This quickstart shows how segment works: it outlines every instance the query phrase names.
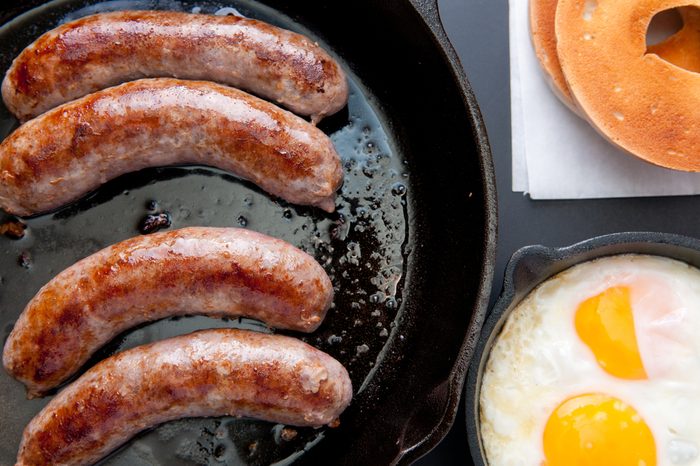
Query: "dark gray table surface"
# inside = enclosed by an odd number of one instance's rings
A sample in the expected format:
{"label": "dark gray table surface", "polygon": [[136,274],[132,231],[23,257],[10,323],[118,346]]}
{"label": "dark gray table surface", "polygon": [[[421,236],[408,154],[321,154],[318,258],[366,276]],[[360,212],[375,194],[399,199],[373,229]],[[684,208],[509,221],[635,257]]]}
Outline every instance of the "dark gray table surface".
{"label": "dark gray table surface", "polygon": [[[511,150],[508,28],[508,0],[439,0],[440,12],[446,30],[460,57],[481,108],[492,148],[497,180],[499,215],[499,232],[493,298],[500,292],[504,268],[511,255],[520,247],[533,244],[543,244],[549,246],[562,246],[603,234],[624,231],[662,231],[700,237],[700,216],[696,215],[700,202],[696,196],[620,199],[561,201],[533,201],[521,193],[513,193],[511,187]],[[443,442],[415,464],[421,466],[434,466],[471,465],[465,430],[464,410],[460,409],[455,424]]]}
{"label": "dark gray table surface", "polygon": [[[508,0],[439,0],[440,10],[445,28],[461,59],[480,105],[491,143],[497,178],[499,209],[499,239],[492,302],[500,291],[504,268],[510,256],[520,247],[532,244],[554,246],[565,245],[598,235],[622,231],[662,231],[700,237],[700,216],[695,215],[698,202],[695,196],[675,197],[570,201],[533,201],[521,193],[513,193],[511,189],[511,156],[508,21]],[[454,425],[446,438],[431,452],[415,464],[419,466],[463,466],[472,464],[466,440],[464,411],[461,407]]]}

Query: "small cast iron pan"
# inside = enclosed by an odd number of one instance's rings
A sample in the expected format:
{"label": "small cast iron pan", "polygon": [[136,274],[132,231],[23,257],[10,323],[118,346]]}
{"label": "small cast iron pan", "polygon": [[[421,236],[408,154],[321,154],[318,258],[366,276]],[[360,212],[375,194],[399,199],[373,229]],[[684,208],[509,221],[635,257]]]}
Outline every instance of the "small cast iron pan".
{"label": "small cast iron pan", "polygon": [[[356,0],[351,2],[266,0],[56,0],[46,3],[30,0],[0,5],[0,74],[4,74],[12,59],[37,36],[65,21],[99,11],[122,9],[164,9],[213,13],[232,6],[242,14],[307,34],[336,56],[350,77],[351,95],[347,109],[321,123],[320,128],[331,136],[343,160],[346,179],[338,198],[336,215],[287,204],[234,177],[206,167],[170,167],[134,173],[108,183],[89,196],[57,212],[28,220],[28,234],[19,241],[0,237],[0,338],[4,341],[19,313],[39,288],[67,266],[108,245],[138,234],[138,225],[147,213],[170,212],[173,229],[191,225],[244,227],[284,239],[314,255],[327,270],[336,288],[335,305],[319,330],[308,336],[291,333],[339,359],[349,370],[356,394],[338,429],[297,429],[294,436],[280,434],[283,426],[247,419],[190,419],[165,424],[139,436],[101,463],[107,465],[180,465],[203,464],[262,465],[296,461],[318,464],[406,465],[427,452],[442,439],[454,421],[468,363],[479,334],[490,292],[494,258],[496,213],[494,177],[489,147],[479,110],[461,66],[440,24],[435,0]],[[0,369],[0,465],[13,463],[23,428],[48,399],[27,401],[20,385]],[[246,319],[231,321],[192,317],[157,322],[133,329],[110,344],[89,365],[122,349],[202,328],[230,326],[272,331]],[[0,104],[0,139],[18,124]]]}
{"label": "small cast iron pan", "polygon": [[537,286],[551,277],[577,264],[606,256],[621,254],[641,254],[661,256],[682,261],[700,269],[700,240],[693,238],[672,234],[652,232],[628,232],[600,236],[566,247],[554,248],[538,245],[521,248],[511,258],[506,268],[502,291],[500,296],[486,320],[468,372],[465,398],[467,435],[474,466],[483,466],[487,464],[482,446],[480,433],[479,398],[482,375],[491,348],[509,315],[522,300]]}

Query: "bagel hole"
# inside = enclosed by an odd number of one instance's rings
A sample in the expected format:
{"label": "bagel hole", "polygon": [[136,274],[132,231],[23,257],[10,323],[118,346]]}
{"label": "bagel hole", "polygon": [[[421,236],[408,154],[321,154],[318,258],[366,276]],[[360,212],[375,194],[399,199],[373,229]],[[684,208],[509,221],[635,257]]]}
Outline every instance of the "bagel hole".
{"label": "bagel hole", "polygon": [[[646,45],[649,47],[660,44],[678,32],[683,28],[683,21],[678,8],[672,8],[674,9],[665,10],[656,14],[652,19],[648,28],[646,36]],[[650,52],[647,48],[647,53],[651,53]]]}

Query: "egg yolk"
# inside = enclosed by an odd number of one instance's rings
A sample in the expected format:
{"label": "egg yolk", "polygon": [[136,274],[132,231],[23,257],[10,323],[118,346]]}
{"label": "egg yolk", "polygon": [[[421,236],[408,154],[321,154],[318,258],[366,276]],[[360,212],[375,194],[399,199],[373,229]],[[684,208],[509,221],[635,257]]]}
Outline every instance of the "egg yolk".
{"label": "egg yolk", "polygon": [[609,288],[597,295],[586,300],[579,305],[575,318],[575,324],[577,332],[582,341],[587,344],[594,354],[599,365],[608,373],[619,378],[634,380],[647,378],[638,347],[630,298],[630,291],[628,287],[619,286]]}
{"label": "egg yolk", "polygon": [[654,438],[649,428],[634,408],[615,398],[604,394],[586,394],[571,398],[563,402],[551,415],[546,425],[543,437],[546,466],[656,466],[656,450]]}

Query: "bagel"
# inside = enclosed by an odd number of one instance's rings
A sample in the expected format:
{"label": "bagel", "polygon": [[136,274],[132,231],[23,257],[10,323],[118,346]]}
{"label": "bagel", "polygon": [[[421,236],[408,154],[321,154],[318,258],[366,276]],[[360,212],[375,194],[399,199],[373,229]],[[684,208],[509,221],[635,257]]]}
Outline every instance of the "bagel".
{"label": "bagel", "polygon": [[[555,30],[555,17],[558,0],[530,0],[529,8],[531,37],[535,53],[549,83],[557,97],[573,111],[581,116],[569,89],[558,57]],[[693,7],[679,8],[683,23],[683,28],[679,31],[659,44],[649,47],[648,52],[656,54],[668,61],[681,67],[695,71],[700,71],[700,10]]]}
{"label": "bagel", "polygon": [[672,64],[653,53],[647,53],[646,33],[652,18],[659,12],[681,6],[700,7],[700,0],[577,0],[559,0],[555,20],[557,52],[567,83],[577,105],[586,115],[594,128],[616,145],[644,160],[664,167],[687,171],[700,171],[700,75]]}
{"label": "bagel", "polygon": [[665,41],[653,46],[648,47],[648,52],[656,54],[668,61],[676,65],[691,71],[700,72],[700,9],[693,7],[683,7],[679,9],[683,24],[682,29]]}
{"label": "bagel", "polygon": [[559,99],[578,115],[579,111],[576,107],[562,70],[557,53],[555,30],[555,16],[558,0],[530,0],[529,8],[531,37],[536,56],[552,89]]}

